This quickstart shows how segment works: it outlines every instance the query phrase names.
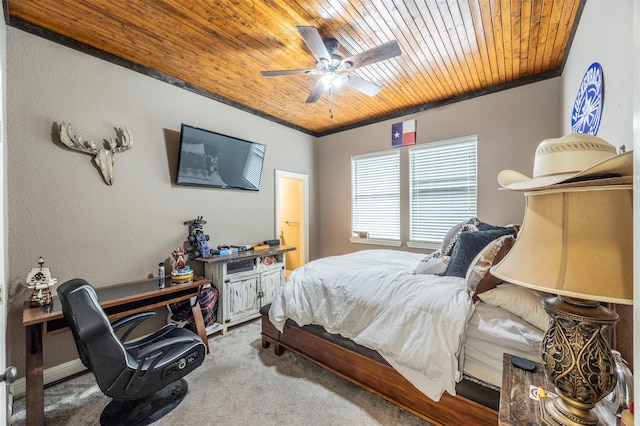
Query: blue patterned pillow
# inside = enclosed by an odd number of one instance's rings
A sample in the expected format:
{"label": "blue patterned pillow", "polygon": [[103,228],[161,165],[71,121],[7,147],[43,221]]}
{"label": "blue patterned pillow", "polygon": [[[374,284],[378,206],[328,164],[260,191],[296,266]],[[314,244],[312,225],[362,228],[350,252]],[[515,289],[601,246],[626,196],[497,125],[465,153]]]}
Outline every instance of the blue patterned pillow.
{"label": "blue patterned pillow", "polygon": [[451,276],[465,277],[468,269],[472,261],[481,250],[494,240],[505,235],[516,235],[515,229],[511,228],[503,228],[484,231],[470,232],[464,232],[460,234],[453,248],[449,265],[444,275]]}
{"label": "blue patterned pillow", "polygon": [[478,231],[477,225],[481,221],[477,218],[471,218],[454,226],[449,230],[442,242],[441,251],[443,256],[450,256],[452,253],[456,242],[459,237],[463,232],[470,231]]}

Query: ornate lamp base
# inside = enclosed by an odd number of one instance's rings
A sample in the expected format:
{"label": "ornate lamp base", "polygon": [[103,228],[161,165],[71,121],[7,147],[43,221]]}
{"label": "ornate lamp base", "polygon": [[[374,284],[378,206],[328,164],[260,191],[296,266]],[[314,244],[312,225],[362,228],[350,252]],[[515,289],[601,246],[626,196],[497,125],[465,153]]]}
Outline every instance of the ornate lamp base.
{"label": "ornate lamp base", "polygon": [[541,420],[543,425],[550,426],[595,426],[599,424],[599,420],[596,415],[588,409],[583,411],[580,416],[574,415],[564,402],[561,397],[541,397],[539,401],[541,413]]}
{"label": "ornate lamp base", "polygon": [[544,307],[551,317],[551,323],[542,340],[541,354],[542,362],[547,374],[554,384],[560,396],[553,398],[541,398],[540,405],[544,424],[554,426],[566,425],[577,426],[598,426],[598,418],[591,410],[597,403],[614,389],[616,384],[615,362],[608,341],[609,329],[618,321],[618,314],[595,302],[565,297],[554,297],[543,300]]}

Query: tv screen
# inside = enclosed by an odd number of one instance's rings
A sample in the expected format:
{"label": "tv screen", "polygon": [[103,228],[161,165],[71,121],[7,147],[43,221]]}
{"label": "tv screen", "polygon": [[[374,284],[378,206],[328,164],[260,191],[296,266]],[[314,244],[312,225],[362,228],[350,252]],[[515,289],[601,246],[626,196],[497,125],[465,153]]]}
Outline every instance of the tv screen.
{"label": "tv screen", "polygon": [[262,144],[239,139],[185,124],[182,124],[181,130],[180,147],[176,184],[218,188],[228,188],[258,191],[260,186],[266,146]]}

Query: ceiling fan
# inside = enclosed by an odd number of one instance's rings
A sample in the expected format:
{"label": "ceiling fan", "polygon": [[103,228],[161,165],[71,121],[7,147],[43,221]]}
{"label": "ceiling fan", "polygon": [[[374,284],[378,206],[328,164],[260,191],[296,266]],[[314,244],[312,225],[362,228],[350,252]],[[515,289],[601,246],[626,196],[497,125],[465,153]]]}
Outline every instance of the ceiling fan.
{"label": "ceiling fan", "polygon": [[340,42],[333,38],[322,39],[317,29],[311,26],[296,26],[296,29],[309,49],[316,59],[316,66],[312,69],[261,71],[263,77],[272,77],[298,75],[303,74],[320,77],[307,99],[305,103],[314,103],[318,101],[324,91],[328,90],[331,95],[334,88],[343,83],[354,89],[370,96],[374,96],[381,90],[380,86],[354,75],[349,74],[351,70],[400,55],[402,52],[396,40],[394,40],[344,59],[336,53]]}

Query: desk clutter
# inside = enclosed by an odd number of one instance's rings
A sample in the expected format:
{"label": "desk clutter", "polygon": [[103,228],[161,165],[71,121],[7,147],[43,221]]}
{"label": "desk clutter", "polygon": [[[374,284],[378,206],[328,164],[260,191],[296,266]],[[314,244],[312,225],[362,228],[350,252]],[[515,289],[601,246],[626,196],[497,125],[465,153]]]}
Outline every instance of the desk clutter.
{"label": "desk clutter", "polygon": [[29,303],[31,307],[51,305],[53,297],[51,289],[57,282],[57,278],[52,278],[50,268],[44,266],[45,261],[43,257],[39,257],[38,263],[40,267],[32,268],[26,279],[27,286],[31,291],[29,298]]}
{"label": "desk clutter", "polygon": [[277,240],[267,240],[262,243],[247,244],[233,245],[232,246],[223,244],[217,246],[217,250],[212,250],[211,253],[213,255],[217,255],[222,256],[227,255],[236,254],[248,251],[253,251],[266,250],[273,247],[277,247],[281,244],[279,239]]}
{"label": "desk clutter", "polygon": [[193,272],[190,266],[186,264],[186,258],[185,251],[182,247],[178,247],[172,251],[173,265],[173,270],[171,273],[171,277],[172,281],[179,282],[189,281],[193,279]]}
{"label": "desk clutter", "polygon": [[183,223],[189,227],[187,241],[189,245],[186,249],[186,254],[194,258],[206,258],[215,255],[223,256],[241,253],[246,251],[267,249],[272,247],[276,247],[280,245],[280,240],[276,239],[266,240],[262,243],[230,245],[226,244],[220,244],[214,249],[209,245],[210,236],[204,232],[204,226],[207,222],[203,218],[203,216],[199,216],[194,219]]}
{"label": "desk clutter", "polygon": [[202,216],[199,216],[195,219],[183,223],[189,227],[188,242],[190,246],[187,250],[187,253],[191,253],[194,258],[207,257],[211,255],[211,254],[208,242],[210,238],[209,235],[204,233],[203,227],[207,223]]}

